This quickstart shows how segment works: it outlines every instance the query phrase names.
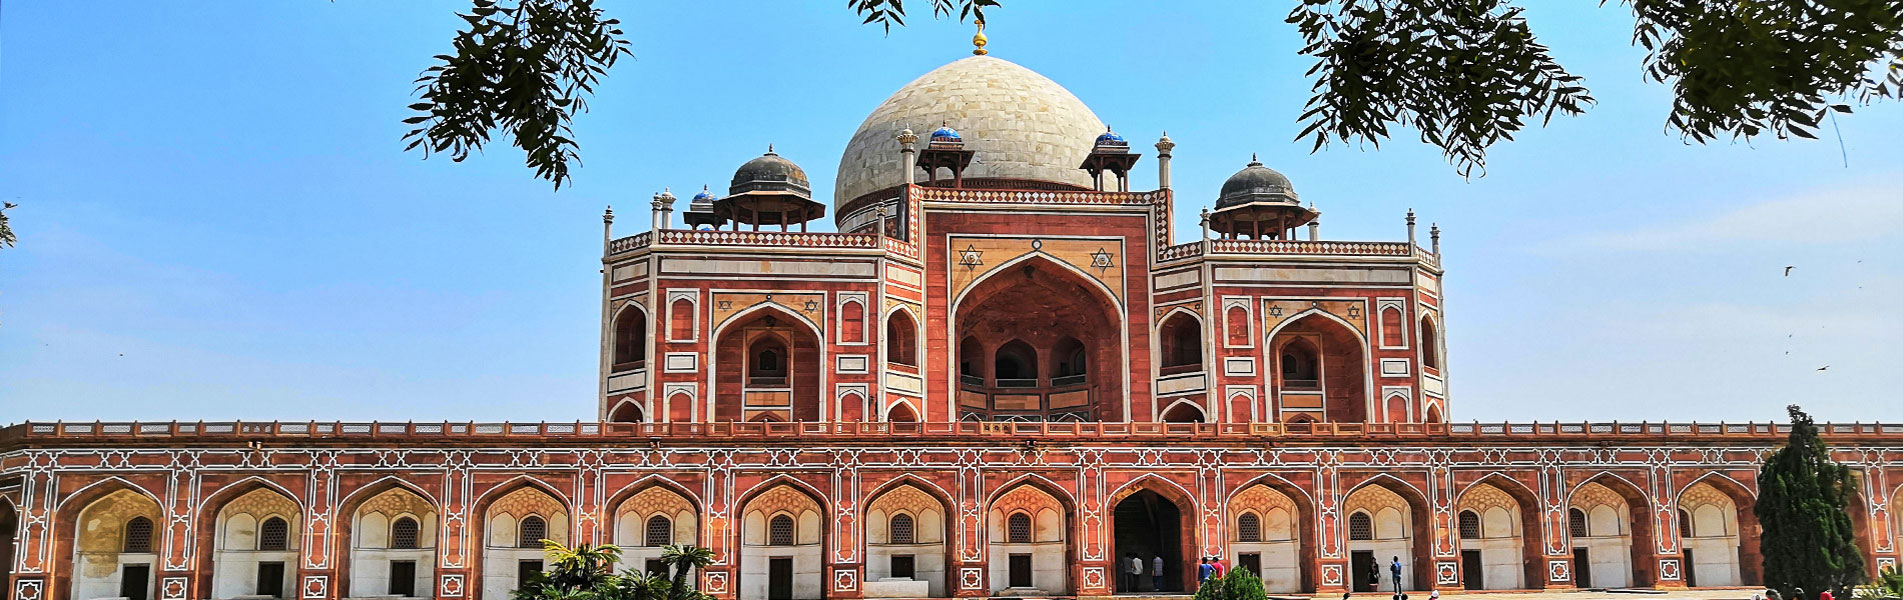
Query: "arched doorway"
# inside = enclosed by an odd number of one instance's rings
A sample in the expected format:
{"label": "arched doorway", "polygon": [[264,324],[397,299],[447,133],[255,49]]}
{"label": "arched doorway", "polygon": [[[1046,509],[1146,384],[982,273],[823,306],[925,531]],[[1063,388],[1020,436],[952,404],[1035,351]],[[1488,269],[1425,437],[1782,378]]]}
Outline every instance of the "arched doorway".
{"label": "arched doorway", "polygon": [[[1198,562],[1193,539],[1193,523],[1184,523],[1185,511],[1171,499],[1151,489],[1139,489],[1125,496],[1114,505],[1112,517],[1114,556],[1119,576],[1118,593],[1141,593],[1180,592],[1186,590],[1185,565]],[[1141,561],[1142,576],[1132,578],[1127,573],[1132,558]],[[1162,559],[1163,573],[1159,581],[1154,570],[1158,556]]]}
{"label": "arched doorway", "polygon": [[1748,513],[1749,504],[1739,502],[1737,496],[1745,496],[1740,489],[1733,495],[1730,485],[1714,485],[1713,481],[1730,482],[1722,479],[1708,479],[1694,484],[1683,491],[1677,500],[1682,564],[1682,568],[1687,586],[1708,587],[1746,585],[1748,572],[1754,580],[1756,569],[1748,565],[1745,555],[1756,555],[1755,543],[1748,553],[1743,540],[1757,536],[1744,534],[1747,526],[1756,527],[1755,515]]}
{"label": "arched doorway", "polygon": [[[1381,477],[1354,490],[1341,503],[1341,513],[1346,520],[1348,558],[1350,562],[1351,590],[1366,592],[1402,590],[1415,590],[1430,585],[1432,580],[1430,517],[1426,511],[1426,502],[1414,490],[1389,478]],[[1401,563],[1400,581],[1396,582],[1391,575],[1391,564],[1397,560]]]}
{"label": "arched doorway", "polygon": [[949,543],[946,503],[915,485],[904,483],[880,493],[866,508],[867,564],[866,598],[949,597]]}
{"label": "arched doorway", "polygon": [[1637,489],[1617,477],[1603,476],[1575,488],[1568,505],[1568,528],[1573,556],[1575,580],[1585,587],[1598,588],[1642,587],[1652,585],[1649,566],[1654,556],[1649,549],[1653,547],[1649,517],[1642,507],[1649,506]]}
{"label": "arched doorway", "polygon": [[1276,327],[1269,342],[1270,355],[1275,361],[1273,370],[1275,389],[1283,413],[1281,420],[1288,421],[1299,415],[1308,415],[1319,421],[1342,422],[1367,422],[1369,414],[1366,378],[1366,356],[1365,341],[1356,331],[1326,313],[1312,311]]}
{"label": "arched doorway", "polygon": [[621,548],[622,552],[617,570],[631,569],[648,573],[667,573],[660,560],[665,546],[676,544],[700,545],[698,538],[699,526],[694,505],[682,494],[663,484],[651,484],[615,505],[613,544]]}
{"label": "arched doorway", "polygon": [[989,553],[990,590],[993,596],[1016,596],[1037,597],[1062,596],[1070,593],[1069,575],[1072,558],[1069,548],[1067,509],[1053,494],[1036,485],[1025,483],[1013,487],[993,500],[987,514]]}
{"label": "arched doorway", "polygon": [[799,421],[814,422],[823,420],[820,398],[821,348],[816,330],[803,319],[772,305],[763,306],[721,326],[716,345],[715,365],[716,379],[716,421]]}
{"label": "arched doorway", "polygon": [[483,527],[480,563],[483,569],[480,600],[508,600],[525,579],[547,569],[542,539],[569,546],[570,520],[566,505],[552,494],[534,484],[522,483],[502,495],[489,497],[482,511]]}
{"label": "arched doorway", "polygon": [[231,598],[241,596],[267,596],[288,599],[296,590],[295,582],[301,537],[301,509],[295,500],[274,488],[259,487],[229,501],[216,513],[213,562],[212,598]]}
{"label": "arched doorway", "polygon": [[1305,513],[1290,495],[1264,484],[1259,483],[1248,486],[1231,498],[1228,504],[1230,515],[1230,563],[1235,568],[1253,571],[1262,581],[1265,591],[1274,594],[1296,594],[1310,588],[1305,582],[1304,557],[1312,554],[1312,550],[1304,550]]}
{"label": "arched doorway", "polygon": [[779,484],[748,499],[744,508],[741,537],[739,600],[816,600],[823,597],[826,588],[823,574],[824,510],[818,500],[795,485]]}
{"label": "arched doorway", "polygon": [[156,524],[164,522],[163,513],[158,503],[145,493],[121,488],[83,505],[76,520],[71,597],[79,599],[119,597],[135,600],[146,600],[156,597],[155,588],[161,539]]}
{"label": "arched doorway", "polygon": [[1541,553],[1538,542],[1540,524],[1537,512],[1526,510],[1524,506],[1537,506],[1536,500],[1515,485],[1510,493],[1505,486],[1513,486],[1503,481],[1501,487],[1485,482],[1475,484],[1464,492],[1456,508],[1456,533],[1459,545],[1462,584],[1468,590],[1509,590],[1526,588],[1528,582],[1538,580]]}
{"label": "arched doorway", "polygon": [[959,340],[958,420],[1106,421],[1123,420],[1122,350],[1124,343],[1115,300],[1096,281],[1070,267],[1038,256],[991,271],[962,293],[954,307],[954,331]]}
{"label": "arched doorway", "polygon": [[353,597],[382,596],[408,597],[432,596],[437,530],[437,510],[430,501],[402,485],[392,485],[360,501],[353,511],[348,540],[349,554],[346,595]]}

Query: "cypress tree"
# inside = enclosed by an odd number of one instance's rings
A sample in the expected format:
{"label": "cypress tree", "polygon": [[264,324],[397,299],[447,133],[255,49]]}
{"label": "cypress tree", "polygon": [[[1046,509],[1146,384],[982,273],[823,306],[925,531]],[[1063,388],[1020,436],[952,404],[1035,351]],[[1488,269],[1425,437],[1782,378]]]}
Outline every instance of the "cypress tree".
{"label": "cypress tree", "polygon": [[1848,467],[1833,461],[1811,418],[1796,405],[1787,407],[1792,423],[1787,445],[1768,456],[1758,476],[1760,491],[1754,510],[1761,527],[1761,548],[1765,585],[1792,599],[1799,587],[1808,595],[1831,589],[1840,598],[1848,587],[1864,581],[1864,560],[1857,545],[1848,506],[1855,482]]}

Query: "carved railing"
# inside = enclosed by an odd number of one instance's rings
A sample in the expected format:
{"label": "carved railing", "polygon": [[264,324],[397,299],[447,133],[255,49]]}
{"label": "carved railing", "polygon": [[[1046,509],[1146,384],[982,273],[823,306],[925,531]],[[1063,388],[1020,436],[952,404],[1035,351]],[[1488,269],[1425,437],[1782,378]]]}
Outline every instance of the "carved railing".
{"label": "carved railing", "polygon": [[658,237],[658,243],[663,244],[822,248],[878,248],[880,237],[874,234],[814,232],[719,231],[715,230],[661,230]]}
{"label": "carved railing", "polygon": [[918,246],[895,238],[888,237],[884,239],[884,247],[888,252],[916,260],[920,257]]}
{"label": "carved railing", "polygon": [[652,232],[645,232],[635,235],[611,240],[608,245],[607,254],[612,255],[648,247],[652,241]]}
{"label": "carved railing", "polygon": [[1342,255],[1412,256],[1411,250],[1406,242],[1303,241],[1299,240],[1251,240],[1218,239],[1210,241],[1212,254],[1295,254]]}
{"label": "carved railing", "polygon": [[1064,191],[1050,190],[1001,190],[917,187],[912,190],[911,197],[922,201],[977,203],[1015,203],[1113,205],[1124,206],[1150,206],[1167,197],[1167,192],[1160,191],[1142,192]]}
{"label": "carved railing", "polygon": [[[0,446],[24,443],[140,442],[173,439],[242,441],[257,438],[304,438],[323,441],[388,439],[398,441],[445,438],[466,441],[509,438],[542,439],[674,439],[693,442],[721,439],[736,441],[783,438],[816,441],[885,443],[881,436],[958,439],[1039,437],[1078,440],[1140,438],[1248,441],[1266,438],[1314,438],[1349,443],[1395,439],[1455,443],[1510,439],[1520,443],[1582,442],[1758,441],[1774,444],[1789,435],[1789,425],[1776,423],[1533,422],[1529,423],[1293,423],[1015,422],[941,422],[919,423],[841,422],[597,423],[347,422],[94,422],[31,422],[0,428]],[[1820,423],[1822,437],[1903,443],[1903,424],[1869,423]]]}
{"label": "carved railing", "polygon": [[1159,253],[1159,262],[1168,262],[1202,255],[1204,244],[1199,241],[1165,247]]}

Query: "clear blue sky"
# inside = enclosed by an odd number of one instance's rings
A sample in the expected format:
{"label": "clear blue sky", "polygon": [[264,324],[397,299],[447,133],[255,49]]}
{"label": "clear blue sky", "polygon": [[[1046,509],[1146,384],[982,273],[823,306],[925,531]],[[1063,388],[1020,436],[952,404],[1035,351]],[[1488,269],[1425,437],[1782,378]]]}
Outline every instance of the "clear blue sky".
{"label": "clear blue sky", "polygon": [[[829,196],[839,153],[861,119],[896,87],[967,52],[970,26],[919,14],[887,36],[832,1],[606,3],[628,26],[636,58],[616,67],[576,127],[586,161],[573,187],[554,194],[504,146],[463,164],[401,152],[412,80],[450,40],[460,3],[321,1],[197,4],[12,0],[0,15],[0,199],[11,201],[20,247],[0,252],[0,419],[570,420],[594,417],[601,208],[616,204],[621,235],[646,229],[646,198],[667,185],[685,198],[772,144],[811,173],[815,189]],[[1323,211],[1326,239],[1399,240],[1408,207],[1445,229],[1452,412],[1456,420],[1771,420],[1796,401],[1826,420],[1903,420],[1894,385],[1903,320],[1891,306],[1903,290],[1903,103],[1881,104],[1839,119],[1848,167],[1828,126],[1823,141],[1686,144],[1662,128],[1670,90],[1642,81],[1628,13],[1593,2],[1525,2],[1537,33],[1601,101],[1586,117],[1559,120],[1494,149],[1488,176],[1467,181],[1409,133],[1376,149],[1335,146],[1315,155],[1292,140],[1309,84],[1285,3],[1006,2],[991,14],[992,52],[1059,81],[1144,149],[1164,129],[1175,139],[1180,236],[1194,236],[1193,214],[1256,151]],[[1133,184],[1154,187],[1148,161]]]}

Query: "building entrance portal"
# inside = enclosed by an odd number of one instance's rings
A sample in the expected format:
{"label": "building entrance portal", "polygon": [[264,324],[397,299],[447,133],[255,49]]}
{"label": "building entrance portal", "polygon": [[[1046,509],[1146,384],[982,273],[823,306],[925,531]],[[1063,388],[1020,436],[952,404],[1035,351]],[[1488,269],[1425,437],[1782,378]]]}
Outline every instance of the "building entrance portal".
{"label": "building entrance portal", "polygon": [[[1181,512],[1174,503],[1153,491],[1143,490],[1129,496],[1116,505],[1113,519],[1115,543],[1120,586],[1115,590],[1119,593],[1183,591],[1184,540],[1182,534]],[[1162,556],[1164,568],[1161,589],[1155,584],[1154,563],[1157,556]],[[1142,561],[1141,574],[1132,581],[1128,574],[1132,556]]]}
{"label": "building entrance portal", "polygon": [[954,323],[957,354],[958,420],[970,421],[1114,421],[1123,419],[1122,409],[1125,342],[1115,300],[1097,283],[1074,269],[1043,258],[1031,258],[993,272],[965,292],[956,303]]}

